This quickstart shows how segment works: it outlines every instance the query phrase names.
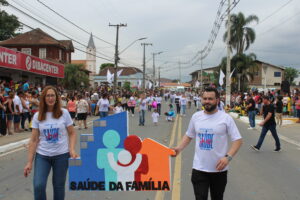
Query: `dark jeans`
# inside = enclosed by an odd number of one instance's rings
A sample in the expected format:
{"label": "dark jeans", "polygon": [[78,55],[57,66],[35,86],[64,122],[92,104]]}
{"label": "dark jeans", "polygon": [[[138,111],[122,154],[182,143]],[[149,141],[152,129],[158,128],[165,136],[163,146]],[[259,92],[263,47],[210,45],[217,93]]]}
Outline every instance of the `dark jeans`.
{"label": "dark jeans", "polygon": [[266,126],[264,126],[262,128],[261,134],[259,138],[258,142],[256,146],[256,148],[260,149],[264,140],[265,137],[268,131],[270,130],[272,135],[274,139],[276,144],[276,148],[279,149],[280,149],[280,142],[279,138],[277,134],[276,128],[276,124],[272,125]]}
{"label": "dark jeans", "polygon": [[21,114],[21,128],[24,129],[25,129],[25,124],[27,118],[29,123],[31,122],[31,116],[29,112],[25,112]]}
{"label": "dark jeans", "polygon": [[100,118],[103,118],[108,116],[108,112],[104,112],[100,111]]}
{"label": "dark jeans", "polygon": [[145,121],[145,110],[140,110],[139,113],[139,125],[144,125]]}
{"label": "dark jeans", "polygon": [[67,153],[55,156],[49,157],[51,156],[44,156],[37,153],[36,154],[35,158],[34,173],[33,181],[34,191],[34,200],[46,200],[46,188],[48,176],[50,172],[50,171],[52,167],[53,173],[52,179],[53,189],[53,199],[56,200],[64,200],[65,196],[65,187],[66,177],[68,166],[69,153]]}
{"label": "dark jeans", "polygon": [[179,104],[176,104],[176,108],[177,114],[180,114],[180,108],[181,108]]}
{"label": "dark jeans", "polygon": [[193,169],[192,174],[191,180],[193,185],[195,197],[196,200],[207,200],[208,198],[208,192],[210,189],[211,199],[212,200],[223,200],[223,196],[227,182],[227,171],[223,172],[210,173],[206,172],[200,171]]}
{"label": "dark jeans", "polygon": [[134,111],[135,107],[129,107],[129,112],[130,110],[133,115],[134,115]]}
{"label": "dark jeans", "polygon": [[157,104],[157,110],[159,114],[160,116],[161,114],[161,104]]}
{"label": "dark jeans", "polygon": [[255,119],[256,111],[254,110],[252,111],[248,111],[248,115],[249,119],[250,127],[254,128],[255,126]]}

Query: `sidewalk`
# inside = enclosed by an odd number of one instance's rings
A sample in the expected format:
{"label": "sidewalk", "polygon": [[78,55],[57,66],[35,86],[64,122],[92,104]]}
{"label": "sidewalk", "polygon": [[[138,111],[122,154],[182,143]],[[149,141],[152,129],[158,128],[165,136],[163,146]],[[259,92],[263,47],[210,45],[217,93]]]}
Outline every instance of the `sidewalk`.
{"label": "sidewalk", "polygon": [[[12,135],[8,135],[0,137],[0,155],[18,148],[23,147],[21,146],[25,147],[27,146],[31,135],[31,131],[24,131],[26,132],[19,133],[15,133]],[[91,116],[93,117],[88,117],[87,122],[88,123],[99,118],[98,116]],[[74,127],[77,128],[77,126]]]}

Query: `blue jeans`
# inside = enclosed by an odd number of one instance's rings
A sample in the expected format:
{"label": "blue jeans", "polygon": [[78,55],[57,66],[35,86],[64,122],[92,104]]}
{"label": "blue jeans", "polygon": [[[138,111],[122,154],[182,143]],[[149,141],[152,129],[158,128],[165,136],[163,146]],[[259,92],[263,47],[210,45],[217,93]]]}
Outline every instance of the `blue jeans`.
{"label": "blue jeans", "polygon": [[145,110],[140,110],[139,113],[139,125],[144,125],[145,121]]}
{"label": "blue jeans", "polygon": [[254,128],[255,126],[255,119],[256,111],[254,110],[252,111],[248,111],[248,115],[249,119],[250,127]]}
{"label": "blue jeans", "polygon": [[280,149],[280,142],[279,138],[277,134],[276,128],[276,124],[273,125],[265,126],[262,127],[262,129],[261,134],[259,138],[258,142],[256,146],[256,148],[260,149],[260,147],[261,147],[265,137],[268,131],[270,130],[272,135],[274,139],[276,144],[276,148],[279,149]]}
{"label": "blue jeans", "polygon": [[186,114],[186,105],[181,105],[181,114],[184,115]]}
{"label": "blue jeans", "polygon": [[100,118],[107,117],[108,116],[108,112],[104,112],[100,111]]}
{"label": "blue jeans", "polygon": [[51,156],[44,156],[37,153],[36,154],[35,158],[34,173],[33,183],[34,191],[34,200],[46,200],[46,186],[49,173],[52,167],[53,173],[52,181],[53,187],[53,199],[56,200],[64,200],[65,196],[65,187],[66,177],[68,166],[69,153],[67,153],[55,156],[49,157]]}

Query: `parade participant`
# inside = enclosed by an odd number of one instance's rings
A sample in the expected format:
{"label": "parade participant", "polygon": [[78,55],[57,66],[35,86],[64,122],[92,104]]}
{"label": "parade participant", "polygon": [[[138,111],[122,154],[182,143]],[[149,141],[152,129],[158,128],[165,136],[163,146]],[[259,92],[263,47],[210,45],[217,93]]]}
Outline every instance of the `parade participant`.
{"label": "parade participant", "polygon": [[141,94],[140,96],[139,103],[138,111],[139,113],[139,126],[144,126],[145,124],[145,113],[147,109],[147,101],[145,97],[145,94]]}
{"label": "parade participant", "polygon": [[100,99],[99,100],[97,104],[96,110],[97,114],[99,111],[100,115],[100,119],[101,118],[108,116],[108,113],[110,104],[108,99],[108,95],[107,94],[103,94],[102,98]]}
{"label": "parade participant", "polygon": [[114,108],[114,112],[115,114],[123,112],[124,110],[121,104],[121,102],[118,102]]}
{"label": "parade participant", "polygon": [[162,97],[159,95],[158,94],[155,98],[157,103],[157,111],[159,114],[160,116],[161,114],[161,109]]}
{"label": "parade participant", "polygon": [[7,134],[6,129],[7,129],[6,122],[6,111],[5,100],[3,94],[4,94],[4,90],[2,89],[0,89],[0,136],[3,136]]}
{"label": "parade participant", "polygon": [[[234,121],[231,116],[224,112],[220,112],[217,108],[218,102],[220,101],[219,92],[214,88],[209,87],[204,89],[203,98],[204,111],[197,112],[192,116],[186,134],[183,138],[181,143],[176,147],[174,149],[177,155],[188,145],[193,138],[196,138],[195,147],[195,152],[193,164],[193,169],[191,178],[195,194],[196,200],[208,200],[208,192],[210,189],[211,200],[222,200],[227,181],[227,175],[228,165],[241,146],[242,142],[241,136]],[[228,139],[231,138],[232,144],[228,151]]]}
{"label": "parade participant", "polygon": [[175,97],[176,110],[177,114],[180,114],[181,109],[180,104],[180,102],[181,96],[178,92]]}
{"label": "parade participant", "polygon": [[73,124],[75,127],[75,123],[76,109],[76,102],[74,96],[72,96],[68,102],[67,105],[67,109],[70,115],[72,120],[73,120]]}
{"label": "parade participant", "polygon": [[256,145],[251,145],[251,146],[255,151],[259,151],[263,143],[265,137],[268,131],[270,130],[274,139],[276,143],[276,147],[274,150],[274,152],[280,152],[281,150],[280,141],[278,135],[277,136],[275,117],[275,109],[273,104],[271,104],[268,96],[264,96],[263,99],[263,101],[264,105],[262,109],[263,113],[264,120],[259,124],[262,128],[260,136],[258,141]]}
{"label": "parade participant", "polygon": [[129,99],[128,103],[127,103],[129,111],[131,111],[132,115],[133,118],[134,116],[134,111],[136,103],[134,96],[132,95]]}
{"label": "parade participant", "polygon": [[255,102],[251,95],[249,93],[247,96],[247,104],[246,108],[248,113],[249,123],[250,127],[247,129],[255,129],[255,117],[256,113],[255,106],[256,108]]}
{"label": "parade participant", "polygon": [[276,111],[275,115],[276,119],[276,122],[278,126],[282,126],[282,119],[283,107],[282,96],[277,96],[276,102],[275,107],[276,105]]}
{"label": "parade participant", "polygon": [[180,106],[181,116],[185,116],[186,114],[187,99],[185,95],[182,95],[182,96],[179,101]]}
{"label": "parade participant", "polygon": [[13,134],[11,130],[13,118],[14,112],[14,105],[13,100],[14,96],[14,92],[9,92],[9,95],[7,101],[6,107],[7,121],[7,126],[8,134],[11,135]]}
{"label": "parade participant", "polygon": [[21,116],[23,111],[23,107],[22,105],[21,98],[23,95],[24,94],[23,91],[19,90],[15,96],[13,100],[14,106],[14,117],[13,115],[14,119],[14,132],[16,133],[20,133],[18,132],[24,131],[20,129]]}
{"label": "parade participant", "polygon": [[82,95],[78,95],[78,97],[79,101],[77,101],[76,106],[76,110],[78,121],[78,129],[81,130],[82,126],[82,122],[83,122],[85,130],[86,128],[87,130],[87,125],[86,121],[88,112],[89,110],[89,106],[87,102]]}
{"label": "parade participant", "polygon": [[152,119],[155,126],[157,126],[159,116],[160,116],[157,110],[155,108],[152,114]]}
{"label": "parade participant", "polygon": [[297,95],[297,99],[295,103],[297,115],[298,121],[297,119],[296,123],[300,123],[300,92],[299,92],[295,95]]}
{"label": "parade participant", "polygon": [[40,100],[39,112],[34,115],[32,125],[32,133],[29,144],[28,157],[28,161],[24,169],[24,176],[27,177],[32,170],[33,160],[35,160],[33,181],[34,195],[34,200],[46,200],[46,186],[49,173],[52,167],[53,173],[53,178],[52,183],[54,192],[53,192],[55,200],[63,200],[65,197],[65,184],[68,166],[68,161],[69,157],[74,158],[78,157],[75,151],[76,139],[76,134],[72,125],[73,122],[67,110],[61,108],[61,104],[58,93],[55,87],[47,86],[42,92]]}

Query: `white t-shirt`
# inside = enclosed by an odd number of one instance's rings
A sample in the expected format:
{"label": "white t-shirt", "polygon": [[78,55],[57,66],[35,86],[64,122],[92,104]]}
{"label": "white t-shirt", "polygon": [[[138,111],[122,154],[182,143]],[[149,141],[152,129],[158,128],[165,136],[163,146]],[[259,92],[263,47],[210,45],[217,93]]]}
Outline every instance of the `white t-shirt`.
{"label": "white t-shirt", "polygon": [[[207,114],[203,111],[199,111],[194,114],[191,119],[187,130],[186,135],[191,138],[196,138],[195,147],[195,152],[193,164],[193,168],[200,171],[211,172],[219,172],[216,168],[218,161],[227,154],[228,148],[228,137],[230,137],[231,141],[235,141],[242,138],[234,121],[231,116],[224,112],[218,111],[213,114]],[[224,171],[228,170],[228,166],[222,170]]]}
{"label": "white t-shirt", "polygon": [[162,100],[162,97],[158,96],[159,97],[155,97],[155,98],[157,102],[157,104],[161,104]]}
{"label": "white t-shirt", "polygon": [[158,122],[159,114],[160,113],[154,112],[152,114],[153,123],[157,123]]}
{"label": "white t-shirt", "polygon": [[181,98],[180,99],[180,105],[186,105],[187,103],[187,99],[183,97]]}
{"label": "white t-shirt", "polygon": [[141,100],[140,98],[140,105],[139,106],[140,110],[147,110],[147,99],[146,99]]}
{"label": "white t-shirt", "polygon": [[17,112],[16,105],[20,106],[19,107],[19,110],[22,114],[23,110],[23,108],[21,100],[19,96],[15,95],[14,100],[13,98],[14,107],[14,111]]}
{"label": "white t-shirt", "polygon": [[117,106],[114,108],[115,114],[120,113],[124,111],[122,107],[121,106]]}
{"label": "white t-shirt", "polygon": [[99,111],[102,112],[108,112],[109,106],[110,105],[108,99],[100,99],[97,104],[98,108],[99,106]]}
{"label": "white t-shirt", "polygon": [[61,117],[57,119],[53,118],[53,117],[51,112],[47,112],[46,115],[46,119],[43,121],[39,121],[38,118],[38,111],[34,116],[32,122],[32,128],[40,129],[39,130],[39,141],[36,152],[42,155],[47,156],[54,156],[63,154],[69,152],[69,147],[67,127],[73,125],[73,122],[69,113],[66,109],[62,109],[63,113]]}

